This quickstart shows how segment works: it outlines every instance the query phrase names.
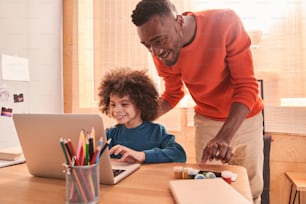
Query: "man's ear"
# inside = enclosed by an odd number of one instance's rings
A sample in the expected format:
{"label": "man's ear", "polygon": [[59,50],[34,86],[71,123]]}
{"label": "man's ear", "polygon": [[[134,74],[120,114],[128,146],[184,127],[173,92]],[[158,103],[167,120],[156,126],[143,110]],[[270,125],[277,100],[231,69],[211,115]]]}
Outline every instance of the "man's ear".
{"label": "man's ear", "polygon": [[176,15],[176,20],[178,24],[182,27],[183,27],[184,21],[184,19],[182,15]]}

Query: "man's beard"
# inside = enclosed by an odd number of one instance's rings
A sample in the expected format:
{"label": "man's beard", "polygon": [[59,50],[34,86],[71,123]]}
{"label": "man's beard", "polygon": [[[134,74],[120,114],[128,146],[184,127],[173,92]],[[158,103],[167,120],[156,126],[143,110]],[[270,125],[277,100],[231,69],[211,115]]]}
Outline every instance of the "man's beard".
{"label": "man's beard", "polygon": [[181,48],[180,50],[179,48],[177,52],[173,52],[174,57],[170,60],[164,61],[164,63],[168,66],[174,66],[172,65],[176,64],[177,61],[179,57],[180,52]]}

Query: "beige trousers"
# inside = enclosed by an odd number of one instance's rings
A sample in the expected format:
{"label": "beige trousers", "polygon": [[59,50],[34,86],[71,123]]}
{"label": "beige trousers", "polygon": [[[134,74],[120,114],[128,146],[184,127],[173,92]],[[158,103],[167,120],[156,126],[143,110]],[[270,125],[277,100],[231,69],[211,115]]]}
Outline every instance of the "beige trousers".
{"label": "beige trousers", "polygon": [[[233,165],[239,165],[245,167],[247,171],[250,184],[254,204],[260,204],[261,200],[260,197],[263,190],[263,129],[262,114],[260,113],[250,118],[245,119],[241,126],[236,133],[232,140],[230,144],[234,151],[234,155],[229,163]],[[194,116],[195,130],[195,145],[196,161],[199,163],[201,159],[203,150],[206,145],[208,141],[215,137],[217,133],[220,129],[224,122],[222,121],[217,121],[197,114]],[[236,153],[235,148],[237,151]]]}

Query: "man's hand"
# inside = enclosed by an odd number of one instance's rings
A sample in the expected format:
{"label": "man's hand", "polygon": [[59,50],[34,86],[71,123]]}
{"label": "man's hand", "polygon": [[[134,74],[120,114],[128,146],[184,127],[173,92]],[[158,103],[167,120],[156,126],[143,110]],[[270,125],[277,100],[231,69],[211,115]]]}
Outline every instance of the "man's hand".
{"label": "man's hand", "polygon": [[207,146],[204,148],[200,165],[204,165],[208,160],[220,160],[224,163],[228,163],[231,158],[233,155],[232,149],[229,145],[234,135],[239,128],[243,121],[246,117],[249,112],[249,109],[244,105],[240,103],[236,102],[232,104],[229,116],[223,125],[218,133],[215,138],[208,142]]}
{"label": "man's hand", "polygon": [[209,142],[205,148],[204,148],[200,165],[204,165],[208,160],[210,161],[215,159],[216,160],[220,160],[224,163],[228,163],[232,156],[233,155],[232,150],[232,149],[226,141],[216,139],[215,137],[214,139]]}
{"label": "man's hand", "polygon": [[124,146],[120,145],[116,145],[112,147],[109,152],[110,152],[110,154],[118,155],[121,154],[121,156],[120,161],[132,163],[139,162],[137,163],[142,163],[145,159],[145,153],[143,152],[136,151]]}

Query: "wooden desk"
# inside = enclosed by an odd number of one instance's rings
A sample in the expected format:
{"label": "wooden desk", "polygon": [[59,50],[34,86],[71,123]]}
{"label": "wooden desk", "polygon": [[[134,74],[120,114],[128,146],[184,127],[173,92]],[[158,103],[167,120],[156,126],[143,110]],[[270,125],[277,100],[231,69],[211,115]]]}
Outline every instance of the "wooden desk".
{"label": "wooden desk", "polygon": [[[122,203],[137,204],[143,203],[148,204],[154,204],[158,203],[167,204],[173,204],[174,200],[169,189],[169,180],[174,179],[173,166],[179,165],[203,170],[214,171],[230,170],[238,174],[237,180],[231,184],[234,188],[244,196],[251,201],[252,199],[247,174],[245,168],[236,166],[226,165],[208,165],[203,168],[199,168],[198,164],[165,163],[163,164],[150,164],[142,165],[139,170],[116,185],[100,185],[100,203],[109,204],[118,204]],[[65,203],[65,181],[63,180],[34,177],[29,174],[25,164],[13,166],[4,168],[0,168],[0,203],[13,204],[11,203],[26,204],[39,203],[52,204]]]}
{"label": "wooden desk", "polygon": [[[291,185],[289,201],[289,204],[292,202],[293,203],[295,203],[296,195],[297,193],[298,195],[298,203],[300,203],[300,192],[302,191],[306,191],[306,173],[298,172],[286,172],[286,175],[292,184]],[[295,191],[294,195],[293,200],[292,199],[292,194],[295,187]]]}

